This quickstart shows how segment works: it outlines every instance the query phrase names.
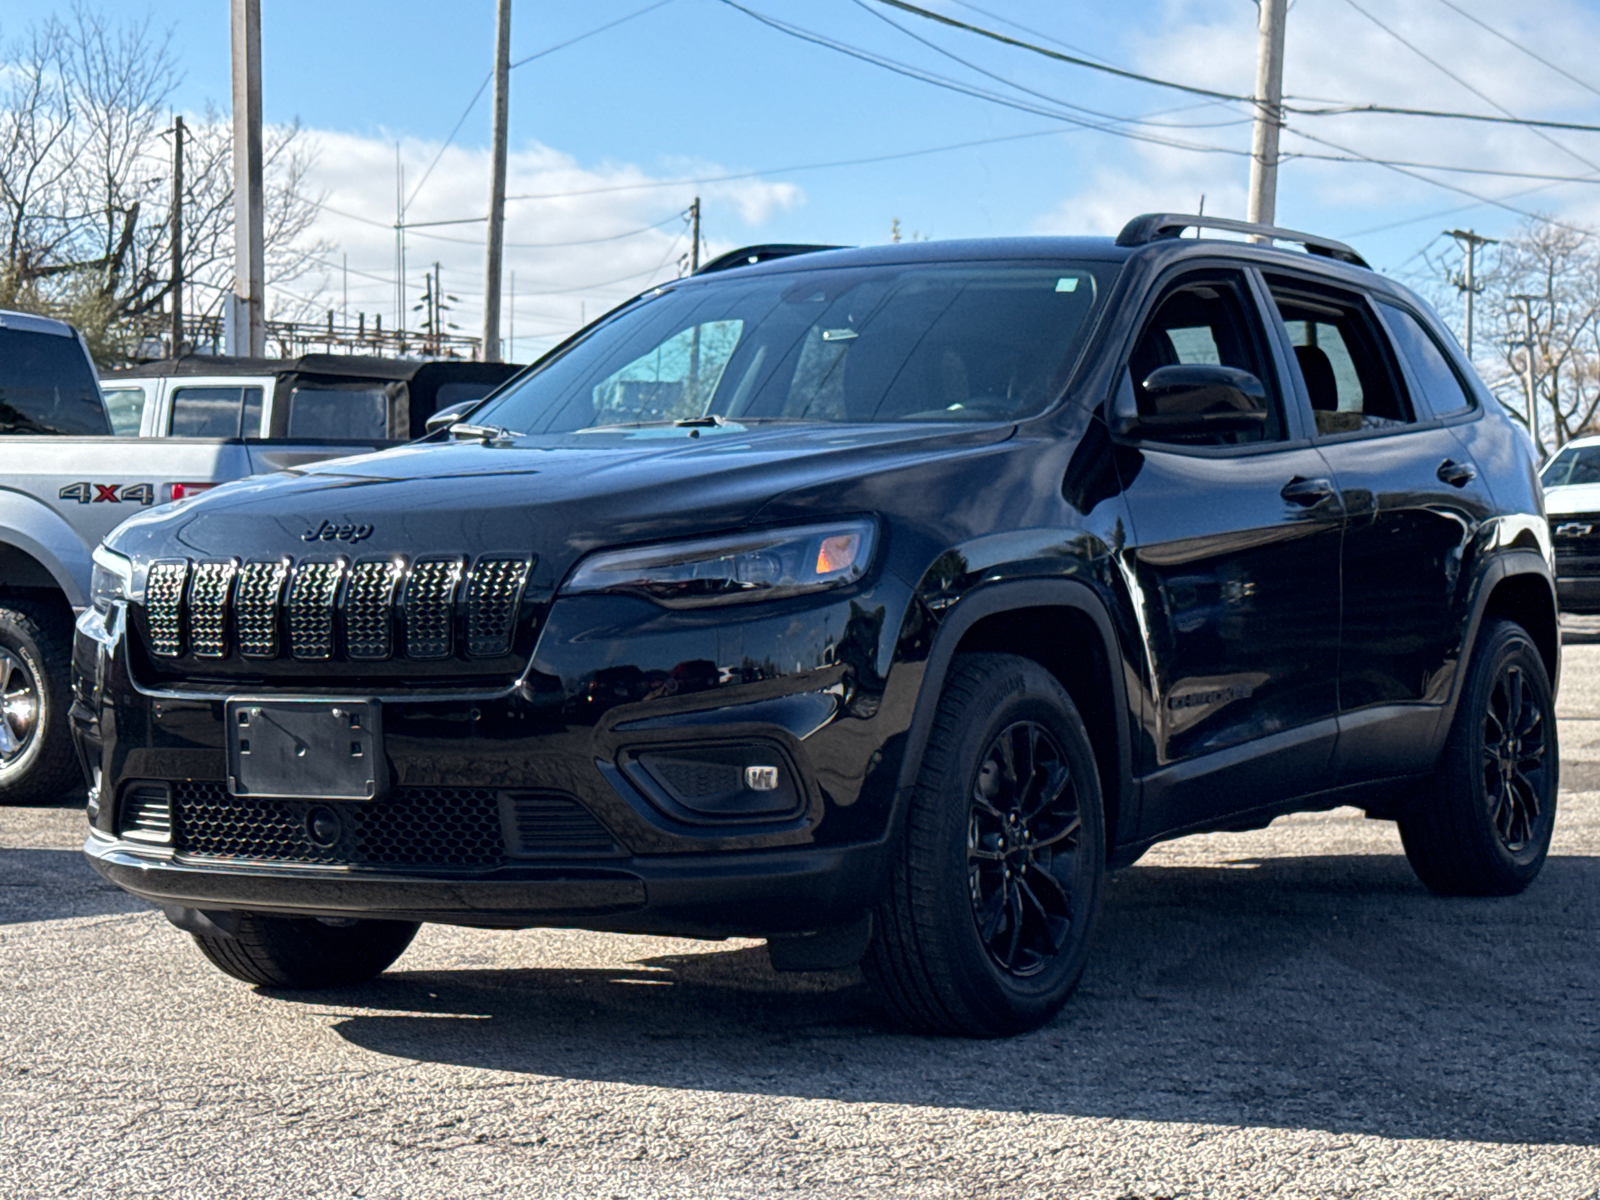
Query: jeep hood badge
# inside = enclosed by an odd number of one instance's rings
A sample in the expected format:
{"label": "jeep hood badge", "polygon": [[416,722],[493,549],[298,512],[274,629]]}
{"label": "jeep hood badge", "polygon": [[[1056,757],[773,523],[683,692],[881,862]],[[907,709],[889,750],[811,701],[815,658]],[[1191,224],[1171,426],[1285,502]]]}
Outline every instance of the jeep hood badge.
{"label": "jeep hood badge", "polygon": [[372,535],[374,527],[368,524],[335,524],[324,519],[317,528],[306,530],[300,537],[306,542],[339,540],[350,543],[356,543]]}

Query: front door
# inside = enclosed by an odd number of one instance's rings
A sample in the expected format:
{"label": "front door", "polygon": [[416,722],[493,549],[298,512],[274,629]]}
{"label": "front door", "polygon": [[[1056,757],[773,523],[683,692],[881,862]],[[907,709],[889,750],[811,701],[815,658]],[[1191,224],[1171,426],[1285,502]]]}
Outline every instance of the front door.
{"label": "front door", "polygon": [[1120,563],[1140,609],[1149,655],[1146,706],[1144,832],[1148,837],[1272,803],[1324,785],[1336,730],[1342,510],[1327,464],[1305,436],[1300,414],[1286,405],[1252,286],[1240,271],[1213,270],[1176,279],[1160,296],[1128,356],[1121,403],[1136,401],[1140,383],[1157,367],[1178,363],[1214,362],[1248,371],[1264,381],[1271,399],[1273,416],[1262,430],[1211,436],[1206,444],[1171,444],[1144,438],[1124,457],[1124,491],[1131,525]]}

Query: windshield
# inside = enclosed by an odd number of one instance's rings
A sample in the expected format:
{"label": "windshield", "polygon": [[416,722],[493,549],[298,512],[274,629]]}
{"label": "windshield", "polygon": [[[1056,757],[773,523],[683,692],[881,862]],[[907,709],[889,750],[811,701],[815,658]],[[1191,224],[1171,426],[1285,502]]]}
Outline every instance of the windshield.
{"label": "windshield", "polygon": [[472,422],[524,433],[555,433],[690,420],[700,423],[784,420],[859,422],[926,420],[1011,420],[1038,412],[1054,400],[1090,328],[1090,318],[1117,270],[1113,264],[1016,263],[924,264],[799,271],[740,280],[736,274],[672,290],[623,311],[472,416]]}
{"label": "windshield", "polygon": [[1547,464],[1541,474],[1541,483],[1546,487],[1582,484],[1600,483],[1600,446],[1568,447]]}

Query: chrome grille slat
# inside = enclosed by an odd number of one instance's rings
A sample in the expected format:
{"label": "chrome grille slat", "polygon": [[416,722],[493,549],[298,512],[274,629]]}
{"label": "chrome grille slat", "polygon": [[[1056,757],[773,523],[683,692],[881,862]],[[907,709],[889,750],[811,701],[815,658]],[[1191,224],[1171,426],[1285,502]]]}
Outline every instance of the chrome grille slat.
{"label": "chrome grille slat", "polygon": [[380,660],[390,658],[393,652],[392,617],[395,590],[404,570],[403,559],[359,561],[352,567],[342,608],[346,653],[351,660]]}
{"label": "chrome grille slat", "polygon": [[326,660],[332,658],[334,646],[334,602],[346,568],[343,560],[303,562],[295,569],[287,603],[290,648],[294,658],[302,660]]}
{"label": "chrome grille slat", "polygon": [[479,560],[472,570],[467,593],[467,653],[474,657],[495,657],[509,653],[514,630],[517,606],[530,564],[527,558],[487,558]]}
{"label": "chrome grille slat", "polygon": [[254,658],[272,658],[278,655],[278,617],[283,587],[289,571],[289,560],[249,562],[240,571],[235,593],[235,626],[241,655]]}
{"label": "chrome grille slat", "polygon": [[413,564],[406,588],[404,606],[407,657],[414,659],[440,659],[450,657],[453,646],[454,620],[454,601],[463,570],[463,561],[459,556],[446,559],[424,559]]}
{"label": "chrome grille slat", "polygon": [[227,651],[227,616],[228,604],[238,567],[237,560],[202,561],[193,567],[188,604],[191,653],[198,657],[223,658]]}
{"label": "chrome grille slat", "polygon": [[182,621],[181,609],[189,567],[188,559],[159,561],[152,564],[147,575],[145,594],[146,617],[149,627],[152,654],[163,657],[180,657],[183,652]]}

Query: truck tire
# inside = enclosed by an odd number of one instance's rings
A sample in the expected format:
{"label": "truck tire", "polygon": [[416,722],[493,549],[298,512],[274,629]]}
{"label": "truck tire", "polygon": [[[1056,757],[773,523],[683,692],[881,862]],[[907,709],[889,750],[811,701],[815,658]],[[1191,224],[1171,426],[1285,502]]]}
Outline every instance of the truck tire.
{"label": "truck tire", "polygon": [[0,596],[0,804],[36,804],[57,801],[81,788],[84,783],[73,751],[68,723],[72,629],[71,610],[60,600]]}
{"label": "truck tire", "polygon": [[1431,891],[1443,895],[1508,896],[1522,891],[1538,875],[1550,846],[1556,810],[1559,758],[1554,698],[1542,657],[1527,631],[1513,621],[1485,621],[1472,657],[1444,754],[1430,789],[1399,815],[1398,826],[1405,852],[1416,874]]}
{"label": "truck tire", "polygon": [[226,974],[245,982],[267,987],[291,989],[315,989],[363,982],[380,974],[404,952],[420,927],[416,922],[366,920],[332,923],[313,918],[272,917],[246,913],[240,914],[235,937],[192,934],[197,945],[206,958]]}
{"label": "truck tire", "polygon": [[957,655],[950,669],[910,803],[901,853],[892,868],[888,892],[873,916],[873,938],[862,966],[894,1017],[918,1030],[978,1037],[1004,1036],[1040,1026],[1059,1011],[1084,969],[1103,894],[1106,853],[1101,790],[1091,743],[1073,702],[1055,677],[1034,661],[1004,654]]}

